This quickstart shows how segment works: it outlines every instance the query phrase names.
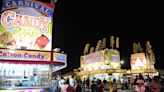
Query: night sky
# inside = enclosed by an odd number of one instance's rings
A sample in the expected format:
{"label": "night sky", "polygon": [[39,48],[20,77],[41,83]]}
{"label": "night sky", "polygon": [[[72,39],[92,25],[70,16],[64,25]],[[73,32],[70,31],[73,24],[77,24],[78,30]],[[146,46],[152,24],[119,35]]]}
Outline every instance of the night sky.
{"label": "night sky", "polygon": [[133,43],[134,42],[140,42],[142,47],[145,48],[146,41],[149,40],[153,48],[156,58],[156,62],[155,67],[158,68],[163,68],[164,66],[164,62],[162,59],[163,44],[162,38],[163,40],[163,33],[162,35],[163,28],[161,22],[162,12],[160,12],[160,7],[152,6],[151,7],[143,5],[135,5],[133,4],[131,5],[119,3],[111,3],[103,1],[101,1],[97,2],[92,0],[88,2],[88,0],[87,1],[77,0],[59,0],[56,4],[56,6],[54,16],[54,35],[53,40],[54,46],[52,47],[58,47],[65,51],[66,54],[67,52],[68,58],[68,67],[62,70],[62,72],[67,72],[79,67],[80,63],[80,57],[83,53],[83,50],[86,43],[90,43],[91,45],[95,47],[97,43],[98,40],[103,38],[106,37],[107,39],[107,47],[110,48],[109,42],[110,40],[110,36],[112,35],[121,37],[120,38],[120,48],[121,60],[125,60],[125,64],[121,67],[124,68],[130,68],[130,54],[132,53],[133,47],[132,49]]}

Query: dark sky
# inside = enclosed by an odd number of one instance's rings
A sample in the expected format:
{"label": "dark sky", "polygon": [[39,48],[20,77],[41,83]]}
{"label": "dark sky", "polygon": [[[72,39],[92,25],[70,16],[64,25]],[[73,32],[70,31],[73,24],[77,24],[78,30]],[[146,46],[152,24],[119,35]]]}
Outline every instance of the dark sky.
{"label": "dark sky", "polygon": [[102,1],[97,2],[94,0],[89,0],[85,1],[79,0],[59,0],[56,4],[56,6],[54,16],[54,36],[53,40],[54,46],[52,47],[58,47],[65,51],[66,54],[67,52],[68,58],[68,67],[66,68],[61,71],[66,72],[74,69],[79,67],[80,60],[79,62],[80,55],[82,55],[85,44],[88,43],[95,47],[97,43],[98,40],[103,38],[104,37],[108,38],[107,39],[107,47],[109,47],[110,36],[112,35],[121,37],[120,38],[120,45],[121,59],[125,61],[126,62],[123,67],[124,68],[130,68],[130,55],[132,52],[132,48],[133,42],[140,42],[142,47],[145,47],[146,42],[148,39],[151,43],[156,57],[156,61],[155,67],[160,68],[164,67],[164,61],[162,61],[162,51],[163,43],[162,39],[163,35],[162,30],[163,32],[163,26],[161,18],[162,18],[162,12],[160,11],[160,7],[149,5],[138,5],[130,4],[132,5],[116,2],[118,3],[113,3]]}

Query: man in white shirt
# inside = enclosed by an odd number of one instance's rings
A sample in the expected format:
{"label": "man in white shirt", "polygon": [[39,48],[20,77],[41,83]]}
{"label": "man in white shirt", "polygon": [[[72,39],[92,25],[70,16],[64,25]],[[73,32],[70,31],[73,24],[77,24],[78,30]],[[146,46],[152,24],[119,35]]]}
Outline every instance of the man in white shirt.
{"label": "man in white shirt", "polygon": [[58,83],[59,85],[59,89],[62,89],[64,87],[65,83],[65,81],[63,77],[62,76]]}
{"label": "man in white shirt", "polygon": [[74,76],[72,76],[69,81],[70,85],[70,86],[74,88],[75,84],[75,81]]}

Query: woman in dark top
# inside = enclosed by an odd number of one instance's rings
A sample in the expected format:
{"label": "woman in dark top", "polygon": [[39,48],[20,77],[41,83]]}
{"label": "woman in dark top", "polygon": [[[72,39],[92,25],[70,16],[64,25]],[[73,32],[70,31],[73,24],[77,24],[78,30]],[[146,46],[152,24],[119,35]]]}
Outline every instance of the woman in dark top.
{"label": "woman in dark top", "polygon": [[92,83],[91,88],[92,92],[96,92],[96,85],[93,80]]}
{"label": "woman in dark top", "polygon": [[82,92],[82,89],[79,82],[77,82],[77,86],[76,87],[75,92]]}
{"label": "woman in dark top", "polygon": [[100,81],[102,80],[98,80],[98,84],[97,91],[95,92],[104,92],[104,86],[102,82]]}

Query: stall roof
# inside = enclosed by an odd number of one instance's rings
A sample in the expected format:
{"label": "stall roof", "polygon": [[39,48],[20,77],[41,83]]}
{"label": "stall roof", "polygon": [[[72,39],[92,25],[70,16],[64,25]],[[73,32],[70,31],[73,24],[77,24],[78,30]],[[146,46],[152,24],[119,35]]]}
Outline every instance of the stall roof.
{"label": "stall roof", "polygon": [[15,64],[45,64],[58,65],[64,65],[66,63],[61,62],[57,62],[43,61],[32,61],[18,60],[0,60],[0,63],[4,63]]}

